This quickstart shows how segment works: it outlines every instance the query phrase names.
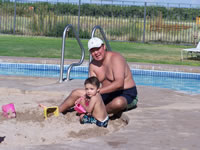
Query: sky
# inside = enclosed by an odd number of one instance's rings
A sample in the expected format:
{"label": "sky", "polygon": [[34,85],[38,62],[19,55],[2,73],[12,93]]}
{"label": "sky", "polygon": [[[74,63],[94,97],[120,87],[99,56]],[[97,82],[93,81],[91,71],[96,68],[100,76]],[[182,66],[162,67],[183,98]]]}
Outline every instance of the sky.
{"label": "sky", "polygon": [[168,3],[186,3],[189,4],[187,3],[192,4],[200,4],[200,0],[145,0],[143,1],[150,2],[155,2]]}
{"label": "sky", "polygon": [[[168,7],[193,7],[200,8],[200,0],[81,0],[82,3],[87,2],[93,2],[91,3],[95,2],[95,1],[100,3],[101,2],[105,4],[106,3],[108,3],[112,1],[116,4],[116,3],[121,4],[122,4],[121,1],[124,1],[124,4],[129,4],[133,5],[131,4],[138,5],[144,5],[144,2],[147,2],[147,5],[162,5]],[[76,1],[80,1],[78,0],[73,0]],[[190,6],[191,5],[193,6]]]}
{"label": "sky", "polygon": [[[84,0],[80,0],[82,4],[83,3],[87,3],[104,4],[115,4],[122,5],[122,2],[123,1],[125,2],[123,4],[128,5],[137,5],[144,6],[144,2],[147,2],[147,6],[150,5],[161,5],[165,7],[184,7],[188,8],[189,7],[196,8],[200,8],[200,0]],[[74,3],[78,4],[79,2],[79,0],[17,0],[18,1],[37,1],[60,2]]]}
{"label": "sky", "polygon": [[[167,5],[167,3],[172,4],[181,4],[180,8],[181,7],[187,7],[188,4],[195,5],[199,5],[196,7],[200,7],[200,0],[81,0],[82,3],[86,2],[86,3],[90,2],[88,3],[92,2],[92,3],[94,2],[101,3],[101,2],[105,4],[106,3],[108,4],[112,2],[121,4],[121,1],[125,1],[123,2],[127,4],[130,2],[130,4],[133,4],[135,1],[135,4],[143,3],[146,2],[157,3],[165,5]],[[62,0],[65,1],[74,1],[79,2],[79,0]],[[57,0],[59,1],[61,0]]]}

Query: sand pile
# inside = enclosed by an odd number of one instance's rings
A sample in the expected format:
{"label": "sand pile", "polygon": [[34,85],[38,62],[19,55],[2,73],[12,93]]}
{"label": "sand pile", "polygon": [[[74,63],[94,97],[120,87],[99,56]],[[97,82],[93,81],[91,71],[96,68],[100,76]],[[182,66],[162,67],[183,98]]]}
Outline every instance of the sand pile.
{"label": "sand pile", "polygon": [[52,116],[46,120],[44,118],[43,109],[37,105],[41,103],[47,106],[52,106],[60,104],[63,100],[65,96],[57,93],[31,92],[27,93],[27,92],[20,91],[10,90],[6,92],[7,89],[0,88],[0,106],[10,103],[14,103],[17,115],[17,117],[11,119],[5,118],[2,114],[2,109],[0,112],[0,139],[1,145],[7,146],[16,145],[31,145],[52,144],[56,144],[83,138],[88,138],[98,136],[102,136],[114,132],[118,130],[126,125],[126,123],[120,119],[110,120],[109,124],[107,128],[100,128],[93,124],[83,124],[85,125],[79,123],[79,118],[76,114],[76,112],[71,112],[64,115],[60,114],[58,117]]}

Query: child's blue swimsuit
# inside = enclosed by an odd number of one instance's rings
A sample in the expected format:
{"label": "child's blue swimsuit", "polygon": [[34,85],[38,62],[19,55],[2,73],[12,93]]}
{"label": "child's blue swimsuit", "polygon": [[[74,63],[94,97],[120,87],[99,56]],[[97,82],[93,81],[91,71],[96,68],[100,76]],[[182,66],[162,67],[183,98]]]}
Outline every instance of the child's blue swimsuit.
{"label": "child's blue swimsuit", "polygon": [[92,124],[93,123],[100,127],[107,127],[109,119],[108,115],[103,121],[100,121],[96,119],[92,116],[84,115],[82,119],[81,120],[81,124],[90,123]]}

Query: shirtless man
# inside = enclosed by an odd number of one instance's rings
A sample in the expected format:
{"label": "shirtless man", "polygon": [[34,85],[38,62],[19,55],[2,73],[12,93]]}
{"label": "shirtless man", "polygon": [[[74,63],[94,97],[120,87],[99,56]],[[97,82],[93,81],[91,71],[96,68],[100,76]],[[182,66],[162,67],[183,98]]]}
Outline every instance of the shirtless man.
{"label": "shirtless man", "polygon": [[[137,92],[136,85],[133,79],[132,74],[128,65],[123,56],[116,52],[110,51],[106,51],[106,47],[101,39],[94,37],[95,38],[91,38],[88,42],[88,48],[93,58],[93,59],[90,64],[89,71],[90,76],[96,76],[101,83],[100,93],[106,106],[107,113],[111,114],[111,113],[115,114],[122,111],[133,108],[136,106],[137,102]],[[59,112],[63,112],[73,106],[74,106],[74,102],[80,97],[85,94],[85,90],[81,89],[76,89],[71,92],[71,93],[59,107]]]}

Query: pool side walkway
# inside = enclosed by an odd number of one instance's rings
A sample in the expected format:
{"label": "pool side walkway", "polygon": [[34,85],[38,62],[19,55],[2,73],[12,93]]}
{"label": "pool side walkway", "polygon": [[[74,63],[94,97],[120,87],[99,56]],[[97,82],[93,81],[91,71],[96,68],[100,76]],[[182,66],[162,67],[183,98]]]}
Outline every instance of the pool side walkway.
{"label": "pool side walkway", "polygon": [[[103,136],[81,140],[67,141],[63,143],[47,145],[29,145],[13,147],[10,146],[6,147],[0,145],[0,150],[71,150],[71,149],[75,150],[79,149],[84,150],[110,150],[114,149],[121,150],[200,150],[200,131],[199,127],[200,121],[199,117],[200,115],[200,94],[196,95],[191,95],[166,89],[144,86],[138,86],[139,100],[138,107],[135,109],[124,113],[123,118],[128,121],[128,125],[116,132]],[[58,79],[52,78],[17,77],[0,76],[0,89],[10,94],[13,92],[22,92],[26,94],[30,92],[42,92],[62,94],[68,94],[71,90],[79,87],[83,84],[83,80],[74,80],[58,84]]]}

